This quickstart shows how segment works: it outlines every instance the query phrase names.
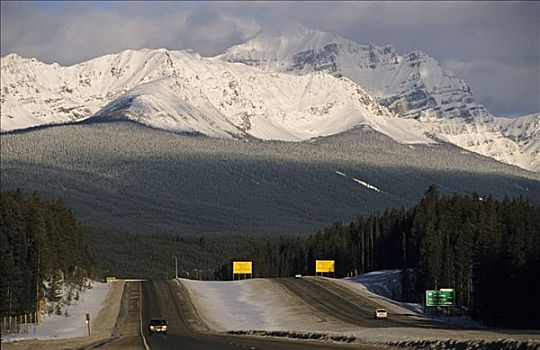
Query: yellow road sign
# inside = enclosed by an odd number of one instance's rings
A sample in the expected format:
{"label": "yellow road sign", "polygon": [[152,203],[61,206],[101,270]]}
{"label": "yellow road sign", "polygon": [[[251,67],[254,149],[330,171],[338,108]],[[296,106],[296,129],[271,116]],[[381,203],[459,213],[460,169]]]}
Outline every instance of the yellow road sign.
{"label": "yellow road sign", "polygon": [[316,273],[322,273],[335,272],[335,261],[333,260],[316,260]]}
{"label": "yellow road sign", "polygon": [[233,261],[233,274],[252,274],[252,262],[250,261]]}

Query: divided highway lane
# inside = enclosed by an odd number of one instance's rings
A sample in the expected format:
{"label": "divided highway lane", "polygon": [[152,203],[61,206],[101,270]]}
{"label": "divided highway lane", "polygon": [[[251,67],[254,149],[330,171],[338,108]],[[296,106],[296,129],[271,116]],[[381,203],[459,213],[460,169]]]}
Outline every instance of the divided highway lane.
{"label": "divided highway lane", "polygon": [[318,312],[322,315],[329,315],[345,322],[367,328],[396,327],[416,327],[439,328],[452,328],[442,324],[409,314],[389,314],[389,318],[385,320],[380,320],[373,318],[374,309],[387,306],[379,304],[370,294],[363,295],[330,280],[313,277],[305,277],[301,279],[281,278],[275,279],[276,283],[280,284],[290,292],[306,302],[314,308],[314,312]]}
{"label": "divided highway lane", "polygon": [[[341,348],[358,349],[368,349],[369,347],[358,345],[340,345],[309,342],[293,342],[283,339],[262,339],[213,333],[207,329],[203,322],[201,322],[190,300],[185,288],[171,281],[144,281],[142,285],[142,316],[143,334],[150,349],[168,349],[197,350],[201,349],[232,350],[256,349],[267,350],[281,349],[290,350],[331,349]],[[146,327],[151,318],[162,317],[168,321],[168,335],[157,334],[150,336]]]}

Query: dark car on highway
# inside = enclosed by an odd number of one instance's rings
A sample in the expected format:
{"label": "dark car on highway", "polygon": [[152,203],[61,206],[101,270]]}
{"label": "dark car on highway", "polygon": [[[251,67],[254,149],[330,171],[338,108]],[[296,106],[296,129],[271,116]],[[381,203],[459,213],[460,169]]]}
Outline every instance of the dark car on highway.
{"label": "dark car on highway", "polygon": [[155,333],[162,333],[166,335],[167,333],[167,324],[166,320],[162,319],[152,319],[149,324],[149,334],[151,335]]}

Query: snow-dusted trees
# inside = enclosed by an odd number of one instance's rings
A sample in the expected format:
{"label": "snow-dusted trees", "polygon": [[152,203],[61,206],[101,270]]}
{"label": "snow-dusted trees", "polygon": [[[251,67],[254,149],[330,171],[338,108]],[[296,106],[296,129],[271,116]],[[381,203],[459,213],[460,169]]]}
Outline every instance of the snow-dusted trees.
{"label": "snow-dusted trees", "polygon": [[[239,234],[309,234],[335,221],[349,222],[359,215],[366,215],[392,207],[411,206],[419,200],[430,183],[436,182],[445,193],[488,193],[498,198],[523,195],[539,203],[540,183],[534,175],[472,154],[462,154],[460,150],[446,145],[402,145],[370,129],[361,128],[342,134],[301,143],[249,140],[233,140],[183,136],[130,123],[104,123],[50,127],[35,131],[1,135],[1,180],[3,189],[39,190],[50,198],[60,196],[68,203],[82,223],[140,233],[168,232],[182,234],[216,233]],[[378,188],[380,192],[359,183],[355,179]],[[365,256],[364,261],[367,265],[372,257]],[[371,236],[367,235],[365,244],[369,244]]]}

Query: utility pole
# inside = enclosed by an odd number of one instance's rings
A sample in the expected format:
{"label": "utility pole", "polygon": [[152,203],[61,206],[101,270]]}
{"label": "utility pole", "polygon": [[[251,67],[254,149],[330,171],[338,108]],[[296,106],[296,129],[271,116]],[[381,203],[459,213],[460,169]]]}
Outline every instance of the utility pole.
{"label": "utility pole", "polygon": [[86,313],[86,321],[88,332],[88,336],[92,335],[91,334],[90,329],[90,314],[88,313]]}
{"label": "utility pole", "polygon": [[175,256],[172,257],[175,259],[175,278],[178,279],[178,264],[177,257]]}
{"label": "utility pole", "polygon": [[37,320],[35,321],[39,326],[40,320],[40,308],[39,291],[39,287],[40,283],[39,279],[40,275],[40,248],[38,245],[37,250],[37,263],[36,284],[36,316]]}

